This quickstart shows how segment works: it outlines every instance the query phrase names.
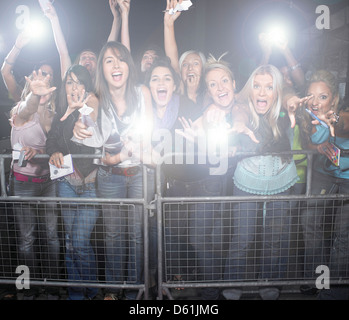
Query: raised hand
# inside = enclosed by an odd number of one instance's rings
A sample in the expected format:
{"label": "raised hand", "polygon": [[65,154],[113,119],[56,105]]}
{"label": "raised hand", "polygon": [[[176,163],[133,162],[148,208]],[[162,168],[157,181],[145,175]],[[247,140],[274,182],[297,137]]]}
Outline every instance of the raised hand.
{"label": "raised hand", "polygon": [[259,143],[259,139],[258,141],[253,131],[247,127],[245,123],[236,121],[233,125],[228,131],[230,133],[239,133],[244,134],[250,137],[251,140],[256,143]]}
{"label": "raised hand", "polygon": [[116,0],[118,5],[119,5],[119,9],[121,14],[126,14],[128,15],[130,11],[130,6],[131,0]]}
{"label": "raised hand", "polygon": [[307,103],[313,96],[312,95],[301,98],[297,97],[298,96],[293,96],[286,101],[286,108],[288,112],[289,117],[291,124],[291,128],[294,128],[296,124],[295,114],[297,109],[301,107],[304,107]]}
{"label": "raised hand", "polygon": [[167,4],[164,16],[164,21],[166,25],[173,25],[176,20],[181,14],[181,13],[182,12],[178,11],[173,14],[171,14],[169,13],[171,9],[176,9],[174,8],[178,5],[176,4],[181,4],[183,0],[167,0]]}
{"label": "raised hand", "polygon": [[39,72],[33,71],[31,80],[29,77],[25,77],[26,80],[29,84],[30,89],[32,93],[33,94],[39,96],[45,96],[51,93],[56,90],[56,87],[50,87],[50,75],[48,74],[44,77],[42,74],[41,68],[37,71]]}
{"label": "raised hand", "polygon": [[27,45],[31,40],[31,36],[25,31],[23,31],[19,33],[16,39],[15,46],[19,49],[21,49]]}
{"label": "raised hand", "polygon": [[176,134],[177,134],[182,136],[191,142],[197,142],[198,138],[200,135],[204,135],[204,131],[198,126],[193,123],[191,119],[186,119],[183,117],[178,118],[178,119],[181,124],[183,128],[183,130],[175,129]]}
{"label": "raised hand", "polygon": [[120,13],[118,9],[118,1],[116,0],[109,0],[109,3],[110,9],[114,17],[119,17],[120,15]]}
{"label": "raised hand", "polygon": [[49,8],[44,11],[44,15],[50,20],[52,21],[54,19],[58,18],[56,11],[54,7],[51,2],[48,2],[47,7]]}
{"label": "raised hand", "polygon": [[68,107],[65,113],[61,119],[59,120],[62,121],[63,121],[67,119],[69,115],[75,111],[76,109],[80,109],[81,108],[87,103],[91,96],[89,94],[85,99],[85,91],[84,88],[80,94],[77,93],[69,94],[67,96]]}
{"label": "raised hand", "polygon": [[[335,137],[335,125],[338,121],[339,120],[339,116],[332,110],[327,111],[329,112],[323,113],[318,113],[317,116],[320,120],[324,121],[329,127],[330,132],[331,136]],[[312,120],[312,124],[315,125],[317,125],[321,123],[317,120]]]}
{"label": "raised hand", "polygon": [[259,36],[259,43],[262,50],[266,55],[270,56],[272,52],[272,48],[273,42],[269,35],[266,33],[260,33]]}

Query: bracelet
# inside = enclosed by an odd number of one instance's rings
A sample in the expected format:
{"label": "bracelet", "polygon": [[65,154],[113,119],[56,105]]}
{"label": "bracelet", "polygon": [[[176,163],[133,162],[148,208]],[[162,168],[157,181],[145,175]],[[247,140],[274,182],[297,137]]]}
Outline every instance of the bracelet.
{"label": "bracelet", "polygon": [[292,71],[293,71],[300,67],[301,65],[302,64],[298,63],[295,65],[288,68]]}
{"label": "bracelet", "polygon": [[337,124],[339,121],[340,116],[338,114],[334,113],[333,112],[334,120],[334,124]]}
{"label": "bracelet", "polygon": [[11,66],[15,65],[13,64],[15,63],[10,63],[7,59],[6,57],[4,60],[5,63]]}

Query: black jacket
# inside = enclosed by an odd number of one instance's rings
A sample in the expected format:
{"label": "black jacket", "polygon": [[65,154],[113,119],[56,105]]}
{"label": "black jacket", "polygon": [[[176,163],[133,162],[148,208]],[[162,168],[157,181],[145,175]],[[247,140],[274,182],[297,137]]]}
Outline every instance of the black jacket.
{"label": "black jacket", "polygon": [[[46,141],[46,153],[51,156],[54,152],[61,152],[64,156],[68,154],[95,154],[95,148],[89,147],[75,143],[71,139],[73,136],[73,131],[75,123],[79,117],[79,111],[75,110],[64,122],[60,121],[61,115],[56,115],[54,119]],[[78,170],[84,177],[88,176],[96,167],[93,163],[93,159],[85,159],[73,158],[74,168]]]}

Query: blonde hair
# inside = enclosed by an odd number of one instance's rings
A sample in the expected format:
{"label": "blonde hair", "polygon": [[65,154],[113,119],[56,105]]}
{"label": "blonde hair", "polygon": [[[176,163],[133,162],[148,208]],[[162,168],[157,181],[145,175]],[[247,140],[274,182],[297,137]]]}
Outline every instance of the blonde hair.
{"label": "blonde hair", "polygon": [[214,69],[222,69],[226,71],[229,75],[233,81],[235,81],[235,77],[234,74],[230,68],[230,67],[229,63],[221,59],[228,53],[226,52],[223,54],[217,59],[211,54],[209,54],[209,56],[204,67],[205,75],[210,71]]}
{"label": "blonde hair", "polygon": [[202,61],[202,66],[204,66],[206,62],[206,60],[205,56],[202,52],[194,50],[189,50],[185,52],[181,55],[181,56],[179,60],[180,71],[182,71],[182,66],[184,61],[187,56],[191,54],[195,54],[200,57],[201,63]]}
{"label": "blonde hair", "polygon": [[308,83],[307,88],[308,89],[311,84],[317,82],[323,82],[327,85],[330,90],[332,94],[332,97],[334,101],[334,111],[337,112],[339,101],[339,88],[338,83],[336,78],[330,71],[324,70],[319,70],[315,72],[314,72],[311,77]]}
{"label": "blonde hair", "polygon": [[278,125],[278,121],[282,105],[282,100],[283,78],[281,73],[275,66],[271,65],[261,65],[254,70],[247,81],[245,85],[239,94],[239,103],[248,107],[250,114],[252,118],[252,126],[254,130],[259,129],[259,117],[256,111],[253,103],[251,98],[253,89],[254,79],[256,75],[263,75],[268,74],[272,77],[273,81],[273,86],[274,100],[271,107],[265,116],[266,116],[273,133],[274,139],[280,138],[281,134],[280,129]]}

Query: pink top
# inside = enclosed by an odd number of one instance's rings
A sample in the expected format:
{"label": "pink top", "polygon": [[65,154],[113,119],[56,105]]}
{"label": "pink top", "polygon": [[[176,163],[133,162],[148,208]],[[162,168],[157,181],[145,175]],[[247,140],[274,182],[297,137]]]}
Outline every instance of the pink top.
{"label": "pink top", "polygon": [[[13,149],[16,143],[19,143],[23,147],[30,147],[37,150],[40,150],[40,153],[45,153],[46,141],[47,137],[45,132],[40,123],[40,117],[38,113],[35,113],[32,120],[29,121],[22,126],[18,127],[15,126],[14,121],[11,121],[12,128],[11,133],[11,145]],[[19,167],[16,162],[12,161],[12,165],[13,171],[26,175],[31,176],[36,176],[36,177],[45,175],[49,173],[48,159],[37,159],[33,158],[35,159],[30,160],[25,167]]]}

